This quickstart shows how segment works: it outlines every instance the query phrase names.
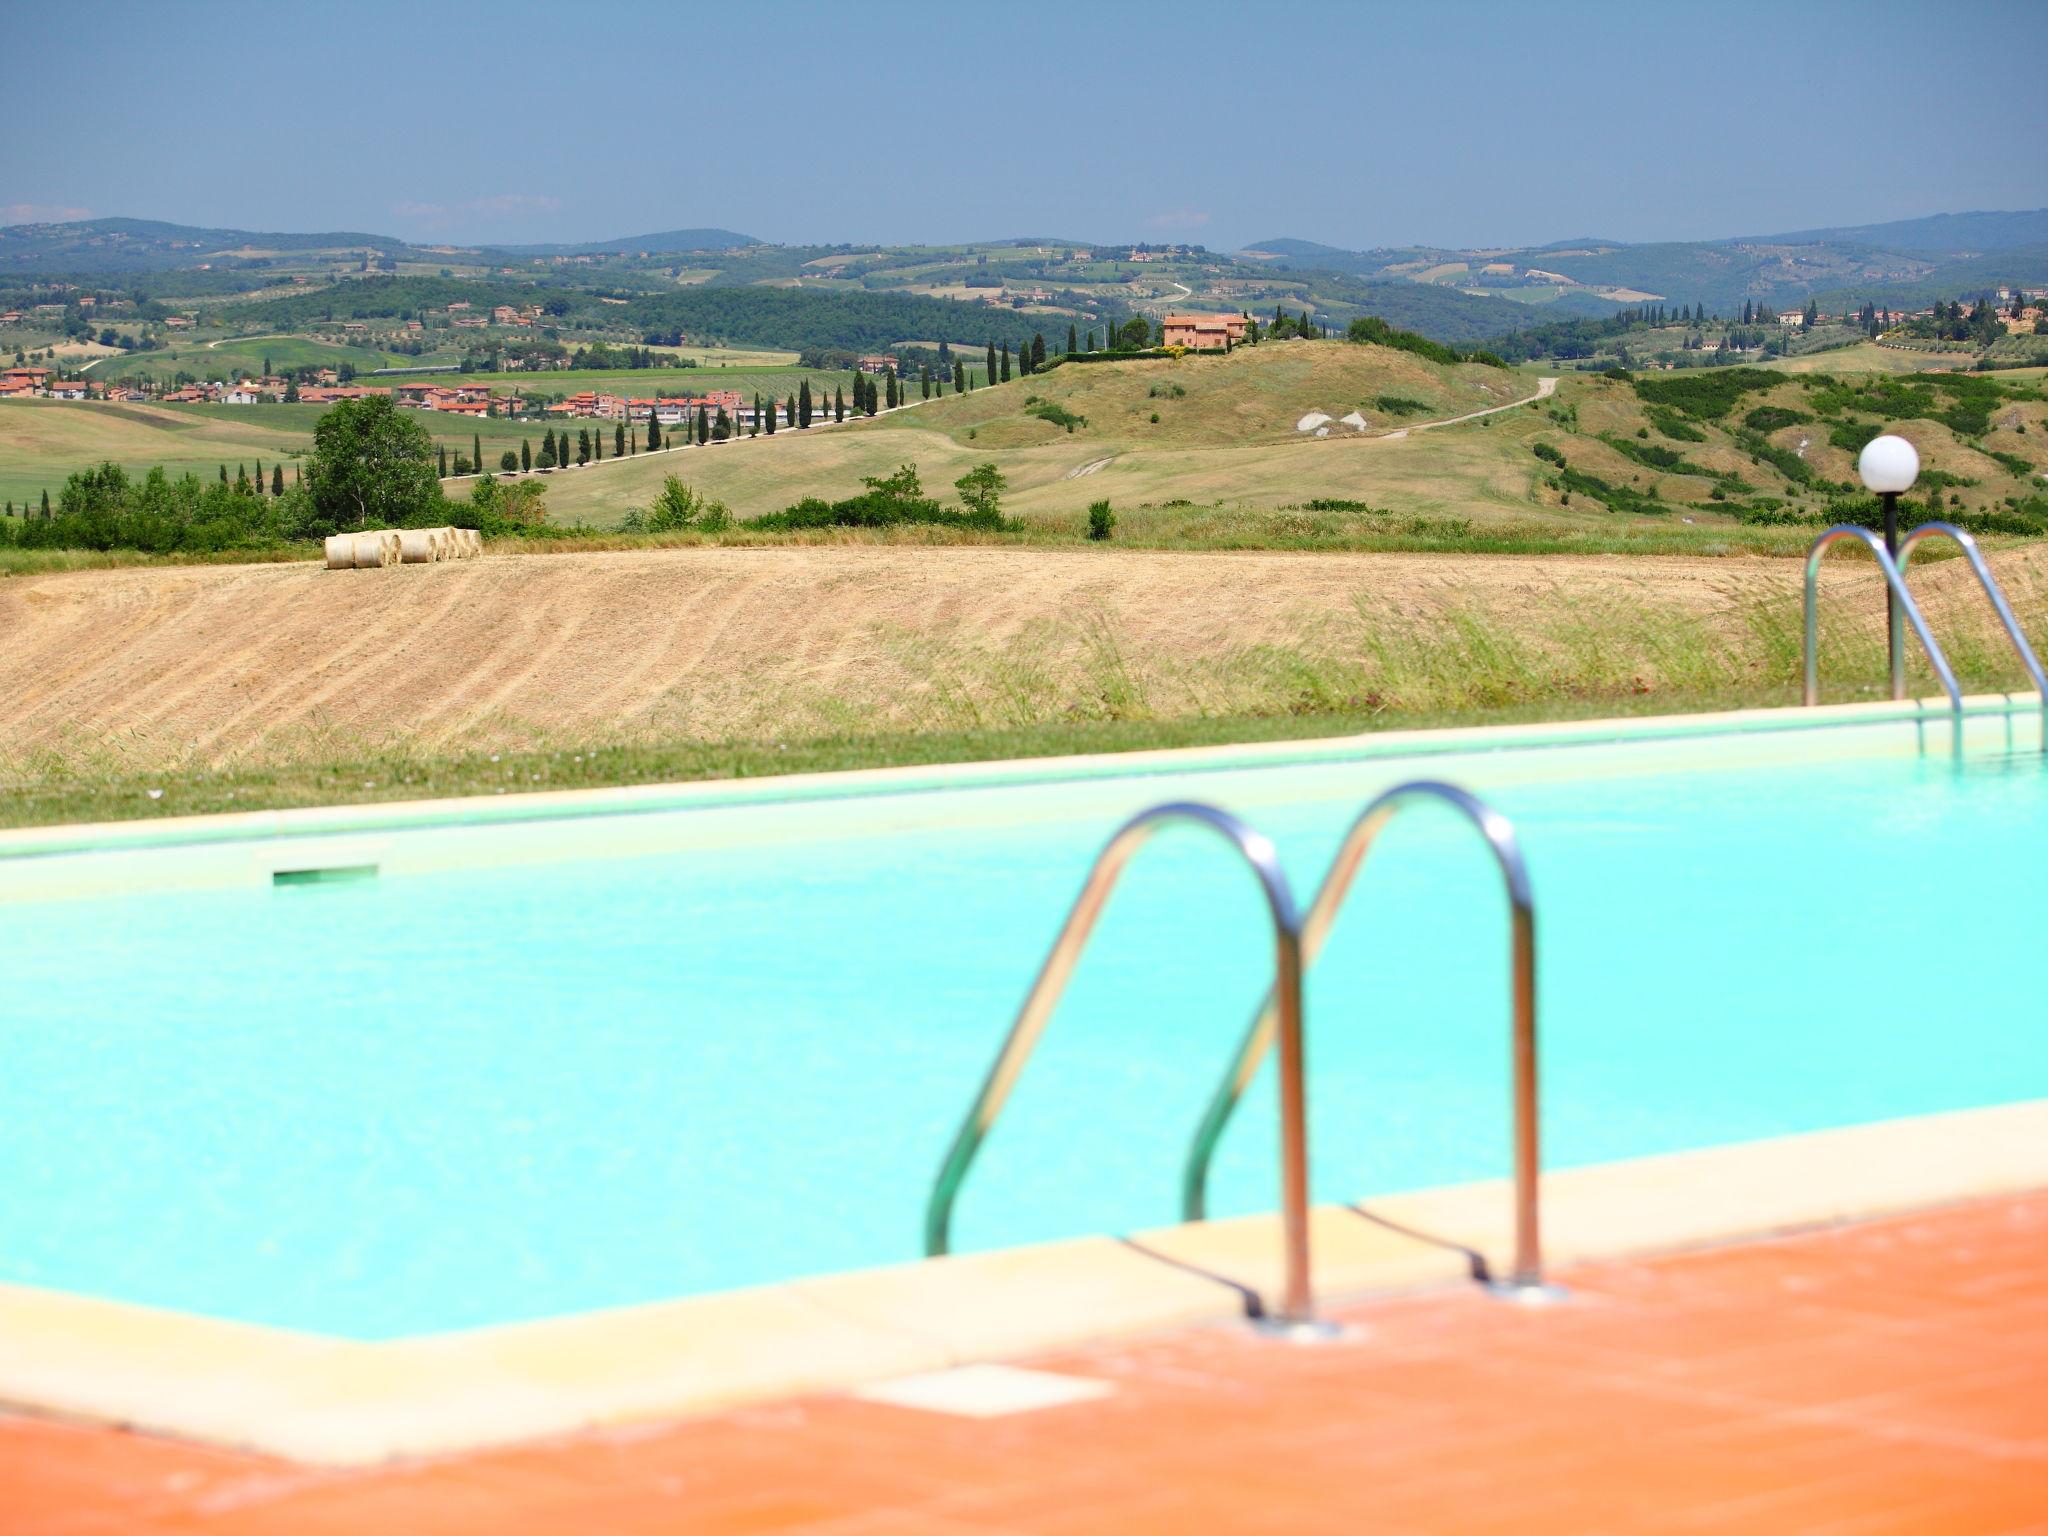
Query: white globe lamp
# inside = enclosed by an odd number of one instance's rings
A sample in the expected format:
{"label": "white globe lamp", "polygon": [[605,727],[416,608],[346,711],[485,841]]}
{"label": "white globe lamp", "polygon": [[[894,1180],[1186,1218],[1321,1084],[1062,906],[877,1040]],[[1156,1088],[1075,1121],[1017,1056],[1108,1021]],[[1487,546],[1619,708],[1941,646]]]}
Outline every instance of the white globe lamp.
{"label": "white globe lamp", "polygon": [[1865,486],[1872,492],[1893,497],[1912,488],[1920,468],[1918,453],[1910,442],[1898,435],[1886,434],[1873,438],[1863,449],[1858,460],[1858,472]]}

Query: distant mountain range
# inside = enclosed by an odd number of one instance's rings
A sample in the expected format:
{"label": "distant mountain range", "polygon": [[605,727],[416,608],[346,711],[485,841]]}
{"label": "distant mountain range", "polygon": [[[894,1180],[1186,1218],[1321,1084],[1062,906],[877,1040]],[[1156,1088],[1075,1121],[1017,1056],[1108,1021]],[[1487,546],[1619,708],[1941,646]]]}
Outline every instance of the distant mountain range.
{"label": "distant mountain range", "polygon": [[367,256],[430,263],[458,253],[480,259],[590,255],[614,252],[724,251],[760,244],[752,237],[722,229],[675,230],[598,242],[510,246],[422,245],[385,235],[356,231],[285,233],[197,227],[150,220],[107,218],[63,223],[35,223],[0,227],[0,273],[61,273],[80,277],[152,273],[259,260],[276,255],[331,255],[339,261]]}
{"label": "distant mountain range", "polygon": [[585,255],[633,252],[656,253],[733,250],[764,243],[753,237],[718,228],[703,228],[668,231],[579,244],[545,244],[484,247],[479,249],[520,256]]}
{"label": "distant mountain range", "polygon": [[1259,242],[1240,254],[1284,270],[1341,272],[1371,281],[1405,280],[1578,313],[1604,313],[1633,304],[1704,305],[1726,315],[1750,300],[1776,306],[1815,298],[1917,301],[2012,284],[2048,284],[2048,209],[1944,214],[1909,220],[1706,241],[1632,244],[1595,238],[1514,249],[1383,248],[1359,252],[1290,237]]}
{"label": "distant mountain range", "polygon": [[[1079,319],[1125,306],[1134,290],[1169,303],[1176,289],[1196,306],[1305,305],[1332,327],[1367,313],[1454,343],[1502,336],[1540,322],[1652,305],[1736,315],[1748,301],[1768,309],[1877,302],[1914,304],[2014,285],[2048,286],[2048,209],[1940,214],[1917,219],[1704,241],[1632,243],[1591,237],[1517,249],[1382,248],[1358,251],[1298,238],[1269,239],[1235,253],[1159,245],[1126,263],[1123,242],[1008,240],[979,243],[989,258],[963,256],[961,247],[769,245],[722,227],[678,229],[591,242],[490,246],[417,244],[370,232],[274,233],[117,218],[0,227],[0,280],[51,277],[82,283],[128,284],[154,293],[233,295],[334,274],[393,272],[421,279],[455,267],[472,279],[503,267],[548,286],[602,287],[613,296],[670,291],[678,282],[699,287],[797,286],[819,293],[920,293],[952,303],[1011,292],[1011,305],[1050,305],[1052,291],[1082,285],[1084,297],[1045,312]],[[990,265],[999,247],[1022,254]]]}

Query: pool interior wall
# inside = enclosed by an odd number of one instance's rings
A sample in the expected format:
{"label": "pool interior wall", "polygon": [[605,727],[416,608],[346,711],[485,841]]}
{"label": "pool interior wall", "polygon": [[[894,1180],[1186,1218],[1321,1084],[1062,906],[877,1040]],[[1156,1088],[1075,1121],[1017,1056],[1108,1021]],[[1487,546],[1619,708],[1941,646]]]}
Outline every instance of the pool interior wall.
{"label": "pool interior wall", "polygon": [[[840,776],[849,792],[804,783],[577,801],[608,812],[455,824],[407,811],[329,817],[317,833],[154,829],[0,839],[0,899],[17,932],[0,1041],[0,1280],[369,1341],[517,1321],[911,1259],[934,1165],[1097,848],[1123,815],[1164,798],[1203,798],[1271,834],[1304,902],[1356,808],[1387,783],[1426,774],[1488,795],[1521,829],[1539,901],[1546,1146],[1556,1166],[2048,1095],[2048,1066],[2030,1043],[2033,873],[2048,847],[2038,716],[2004,701],[1981,702],[1963,760],[1948,756],[1944,722],[1899,710],[1813,712],[1829,729],[1511,731],[938,773]],[[1210,842],[1169,837],[1136,862],[959,1205],[958,1246],[975,1249],[1171,1222],[1181,1155],[1202,1102],[1263,987],[1268,961],[1255,888]],[[1332,1200],[1496,1175],[1506,1167],[1506,935],[1499,884],[1468,828],[1420,811],[1390,830],[1309,982],[1315,1196]],[[1274,1205],[1272,1093],[1259,1086],[1218,1158],[1213,1207],[1225,1215]],[[1968,935],[1967,973],[1924,947],[1928,932]],[[278,872],[352,872],[355,879],[275,881]]]}

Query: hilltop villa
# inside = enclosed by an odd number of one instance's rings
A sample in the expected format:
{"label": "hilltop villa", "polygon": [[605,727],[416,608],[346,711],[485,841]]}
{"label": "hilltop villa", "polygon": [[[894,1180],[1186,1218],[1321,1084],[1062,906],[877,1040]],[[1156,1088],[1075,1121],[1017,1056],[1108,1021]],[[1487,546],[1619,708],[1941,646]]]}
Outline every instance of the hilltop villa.
{"label": "hilltop villa", "polygon": [[1163,345],[1202,350],[1222,350],[1243,340],[1249,322],[1240,314],[1169,314],[1162,319]]}

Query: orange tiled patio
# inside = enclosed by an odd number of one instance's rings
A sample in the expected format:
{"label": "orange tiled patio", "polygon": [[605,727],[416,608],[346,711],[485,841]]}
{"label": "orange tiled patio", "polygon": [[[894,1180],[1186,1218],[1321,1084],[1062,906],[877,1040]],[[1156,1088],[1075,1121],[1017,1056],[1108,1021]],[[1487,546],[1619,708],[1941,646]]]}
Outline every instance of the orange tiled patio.
{"label": "orange tiled patio", "polygon": [[323,1472],[78,1425],[0,1416],[0,1531],[9,1536],[376,1533],[380,1536],[778,1532],[820,1536],[990,1536],[1000,1533],[1103,1533],[1696,1532],[1931,1533],[2048,1532],[2048,1192],[1645,1261],[1583,1267],[1569,1274],[1569,1305],[1526,1310],[1459,1289],[1337,1308],[1348,1336],[1321,1346],[1282,1345],[1237,1328],[1195,1328],[1023,1362],[1093,1394],[1061,1405],[977,1418],[837,1395],[455,1459],[359,1472]]}

